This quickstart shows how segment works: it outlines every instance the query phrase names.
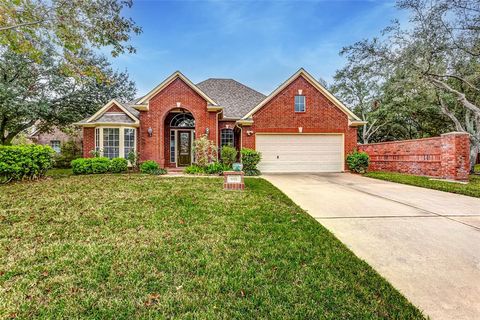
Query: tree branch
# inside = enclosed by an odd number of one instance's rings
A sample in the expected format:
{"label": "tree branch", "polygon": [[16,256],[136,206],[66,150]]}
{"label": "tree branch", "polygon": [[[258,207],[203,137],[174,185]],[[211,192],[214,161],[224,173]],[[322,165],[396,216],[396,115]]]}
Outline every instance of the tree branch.
{"label": "tree branch", "polygon": [[437,92],[437,98],[439,102],[441,109],[441,111],[451,119],[454,123],[457,131],[466,132],[466,131],[460,122],[453,113],[449,109],[442,98],[441,98],[439,94]]}
{"label": "tree branch", "polygon": [[16,25],[0,27],[0,32],[18,28],[26,26],[29,26],[42,23],[46,21],[47,20],[40,20],[36,21],[17,24]]}
{"label": "tree branch", "polygon": [[429,77],[430,81],[438,88],[443,89],[447,91],[456,95],[457,96],[457,100],[466,108],[471,111],[476,115],[480,115],[480,108],[475,105],[469,101],[468,100],[464,94],[456,90],[444,82],[440,80],[436,79],[432,77]]}
{"label": "tree branch", "polygon": [[480,91],[480,88],[478,88],[474,85],[465,79],[459,76],[455,75],[448,75],[450,74],[440,75],[432,73],[428,73],[429,77],[430,76],[441,78],[452,78],[456,79],[465,83],[472,88],[477,91]]}

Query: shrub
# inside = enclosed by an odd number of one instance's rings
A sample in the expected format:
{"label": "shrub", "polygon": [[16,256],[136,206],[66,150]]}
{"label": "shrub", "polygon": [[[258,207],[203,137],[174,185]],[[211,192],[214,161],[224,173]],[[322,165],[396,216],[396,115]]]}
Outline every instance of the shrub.
{"label": "shrub", "polygon": [[32,179],[36,179],[44,176],[48,169],[52,168],[54,151],[50,146],[36,145],[18,145],[16,146],[0,146],[0,182],[7,182],[15,180]]}
{"label": "shrub", "polygon": [[260,171],[256,168],[261,159],[261,153],[252,149],[245,148],[241,150],[241,157],[243,165],[243,170],[247,176],[252,176],[259,175]]}
{"label": "shrub", "polygon": [[228,170],[228,167],[226,165],[219,162],[214,162],[207,165],[204,170],[206,174],[221,174],[224,172],[222,171]]}
{"label": "shrub", "polygon": [[91,163],[92,173],[95,174],[105,173],[109,172],[110,168],[111,161],[109,158],[105,157],[100,157],[96,158],[92,158],[90,159]]}
{"label": "shrub", "polygon": [[136,169],[137,167],[138,161],[138,157],[139,157],[138,153],[134,152],[135,151],[130,151],[127,156],[127,160],[129,161],[132,167],[132,168]]}
{"label": "shrub", "polygon": [[205,134],[199,138],[194,141],[193,147],[197,164],[199,166],[204,168],[210,163],[214,162],[217,157],[217,149],[213,141],[209,140]]}
{"label": "shrub", "polygon": [[151,174],[156,171],[159,170],[159,166],[158,163],[152,160],[148,160],[140,164],[140,169],[141,173],[144,173]]}
{"label": "shrub", "polygon": [[73,174],[79,175],[80,174],[92,174],[91,158],[79,158],[72,161],[71,160],[71,165]]}
{"label": "shrub", "polygon": [[201,174],[205,173],[205,169],[197,165],[191,165],[187,167],[186,167],[184,171],[187,174]]}
{"label": "shrub", "polygon": [[234,147],[230,146],[226,145],[228,146],[223,146],[221,149],[221,160],[224,165],[228,168],[232,168],[232,163],[236,162],[238,153],[236,149]]}
{"label": "shrub", "polygon": [[357,173],[364,173],[367,171],[369,164],[369,157],[367,153],[365,152],[360,152],[356,151],[347,155],[347,164],[350,170]]}
{"label": "shrub", "polygon": [[163,175],[167,173],[167,170],[163,168],[159,168],[150,172],[149,173],[149,174],[156,175]]}
{"label": "shrub", "polygon": [[72,160],[82,157],[82,151],[80,145],[76,141],[72,140],[62,144],[61,148],[61,152],[55,155],[54,159],[55,161],[54,166],[57,168],[70,168]]}
{"label": "shrub", "polygon": [[73,174],[97,174],[106,173],[110,171],[111,163],[112,162],[109,158],[103,157],[97,158],[82,158],[76,159],[71,162],[72,170]]}
{"label": "shrub", "polygon": [[121,173],[127,171],[128,167],[128,162],[126,159],[122,158],[115,158],[111,160],[109,171],[113,173]]}

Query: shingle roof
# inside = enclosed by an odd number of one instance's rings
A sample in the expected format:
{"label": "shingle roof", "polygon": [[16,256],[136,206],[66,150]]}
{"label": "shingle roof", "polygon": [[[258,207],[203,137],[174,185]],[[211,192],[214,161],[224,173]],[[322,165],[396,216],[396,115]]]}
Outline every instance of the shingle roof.
{"label": "shingle roof", "polygon": [[102,116],[92,122],[92,123],[99,122],[118,123],[134,123],[134,120],[133,120],[127,115],[123,113],[122,114],[104,113]]}
{"label": "shingle roof", "polygon": [[267,97],[263,94],[232,79],[222,79],[210,78],[195,85],[217,103],[224,108],[223,114],[225,118],[241,118],[263,100]]}

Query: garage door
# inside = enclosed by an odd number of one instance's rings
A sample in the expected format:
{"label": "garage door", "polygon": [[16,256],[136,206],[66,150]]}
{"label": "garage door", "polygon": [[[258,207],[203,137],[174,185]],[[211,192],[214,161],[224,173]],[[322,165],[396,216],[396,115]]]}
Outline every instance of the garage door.
{"label": "garage door", "polygon": [[259,165],[260,171],[265,173],[272,172],[339,172],[343,171],[343,135],[337,134],[324,134],[320,135],[308,134],[256,134],[256,149],[262,153],[262,160]]}

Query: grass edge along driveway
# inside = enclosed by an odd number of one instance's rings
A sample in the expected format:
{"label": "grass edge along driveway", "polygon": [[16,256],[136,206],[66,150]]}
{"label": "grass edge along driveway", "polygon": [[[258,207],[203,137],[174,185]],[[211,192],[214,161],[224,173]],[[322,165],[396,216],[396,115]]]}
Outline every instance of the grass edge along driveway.
{"label": "grass edge along driveway", "polygon": [[470,175],[468,184],[457,183],[448,181],[434,180],[428,177],[400,173],[388,172],[373,171],[371,172],[367,172],[364,176],[377,179],[399,183],[415,186],[458,194],[480,198],[480,175]]}
{"label": "grass edge along driveway", "polygon": [[422,314],[368,265],[359,259],[329,232],[272,185],[263,179],[246,179],[246,192],[223,192],[221,178],[171,178],[126,174],[113,175],[75,176],[28,183],[17,183],[0,186],[0,318],[93,318],[116,319],[147,318],[187,318],[340,319],[423,319]]}

